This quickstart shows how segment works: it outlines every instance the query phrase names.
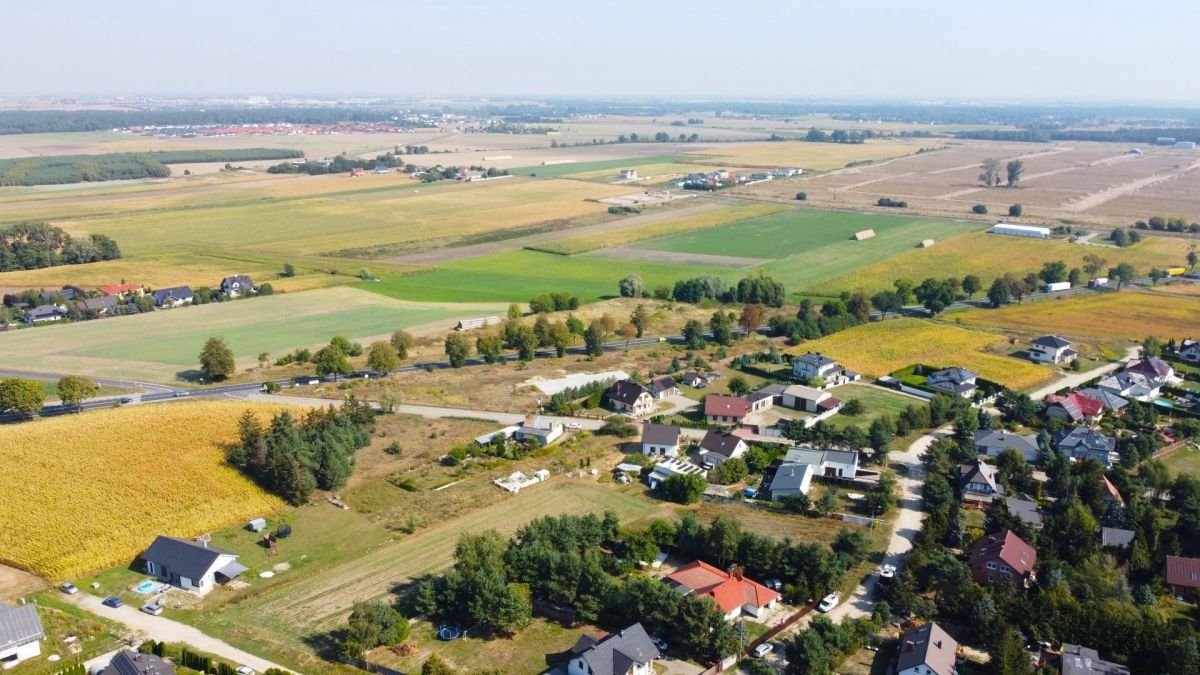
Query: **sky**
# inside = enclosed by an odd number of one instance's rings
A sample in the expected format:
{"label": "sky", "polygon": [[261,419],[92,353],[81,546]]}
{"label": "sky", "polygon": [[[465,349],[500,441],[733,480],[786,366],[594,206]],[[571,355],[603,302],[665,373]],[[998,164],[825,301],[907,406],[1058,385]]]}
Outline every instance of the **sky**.
{"label": "sky", "polygon": [[1195,0],[828,0],[510,0],[445,2],[428,0],[206,0],[192,4],[159,0],[40,0],[0,2],[0,40],[8,56],[0,74],[0,93],[317,95],[588,96],[755,98],[895,98],[909,100],[1067,100],[1161,102],[1200,102],[1200,68],[1196,68],[1193,31],[1200,22],[1200,3]]}

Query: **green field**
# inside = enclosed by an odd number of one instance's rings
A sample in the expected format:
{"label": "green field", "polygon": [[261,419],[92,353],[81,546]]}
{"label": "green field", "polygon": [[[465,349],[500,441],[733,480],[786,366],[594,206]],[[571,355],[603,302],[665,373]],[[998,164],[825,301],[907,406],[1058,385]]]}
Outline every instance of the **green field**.
{"label": "green field", "polygon": [[1200,449],[1195,446],[1185,446],[1167,455],[1160,460],[1170,471],[1173,476],[1186,473],[1200,478]]}
{"label": "green field", "polygon": [[865,409],[863,414],[855,416],[840,414],[830,419],[828,423],[837,428],[842,428],[853,425],[860,425],[865,431],[874,419],[883,416],[895,417],[908,405],[922,403],[918,399],[870,385],[852,383],[829,389],[832,395],[844,401],[855,400],[861,401]]}
{"label": "green field", "polygon": [[476,313],[484,308],[428,306],[400,302],[352,288],[340,287],[154,312],[146,314],[28,329],[6,334],[0,342],[0,361],[36,371],[66,372],[116,378],[173,382],[178,372],[194,367],[202,345],[209,336],[223,336],[235,353],[241,368],[254,364],[259,353],[266,352],[277,356],[294,348],[321,344],[338,334],[354,339],[383,335],[401,328]]}
{"label": "green field", "polygon": [[676,264],[564,256],[525,250],[519,250],[448,262],[431,271],[384,279],[381,283],[363,284],[362,288],[404,300],[432,302],[523,302],[540,293],[564,290],[576,295],[585,303],[617,295],[617,282],[632,271],[642,276],[648,290],[660,285],[672,285],[678,280],[703,274],[729,276],[729,269]]}
{"label": "green field", "polygon": [[646,156],[645,157],[610,160],[601,160],[586,162],[573,162],[543,166],[535,165],[510,169],[510,173],[517,175],[535,174],[539,177],[560,177],[605,170],[611,170],[614,175],[622,168],[636,168],[643,165],[652,164],[673,163],[679,160],[678,156],[670,155]]}

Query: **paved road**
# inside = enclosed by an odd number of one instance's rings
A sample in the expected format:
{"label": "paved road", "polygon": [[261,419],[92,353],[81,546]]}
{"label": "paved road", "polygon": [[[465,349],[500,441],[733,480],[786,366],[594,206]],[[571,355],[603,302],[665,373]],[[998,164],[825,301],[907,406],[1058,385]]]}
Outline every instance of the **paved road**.
{"label": "paved road", "polygon": [[1074,388],[1092,379],[1116,370],[1121,367],[1131,359],[1136,358],[1140,352],[1140,347],[1132,346],[1127,349],[1125,357],[1121,362],[1106,364],[1085,372],[1071,373],[1062,378],[1031,393],[1029,397],[1035,401],[1040,401],[1047,396],[1067,387]]}
{"label": "paved road", "polygon": [[237,665],[246,665],[260,673],[272,668],[288,670],[282,666],[243,651],[225,642],[209,636],[191,626],[160,616],[152,616],[128,605],[115,609],[103,605],[100,598],[83,592],[67,597],[71,602],[94,614],[122,624],[127,628],[157,641],[183,643],[233,662]]}

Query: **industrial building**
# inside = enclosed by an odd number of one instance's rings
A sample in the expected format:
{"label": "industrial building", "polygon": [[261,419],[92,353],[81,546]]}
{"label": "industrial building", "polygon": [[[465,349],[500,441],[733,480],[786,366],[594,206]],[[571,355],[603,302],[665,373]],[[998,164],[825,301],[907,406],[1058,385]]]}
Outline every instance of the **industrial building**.
{"label": "industrial building", "polygon": [[1045,239],[1049,238],[1051,231],[1049,228],[1042,227],[1018,225],[1001,222],[997,222],[991,229],[991,233],[1001,235],[1025,237],[1041,239]]}

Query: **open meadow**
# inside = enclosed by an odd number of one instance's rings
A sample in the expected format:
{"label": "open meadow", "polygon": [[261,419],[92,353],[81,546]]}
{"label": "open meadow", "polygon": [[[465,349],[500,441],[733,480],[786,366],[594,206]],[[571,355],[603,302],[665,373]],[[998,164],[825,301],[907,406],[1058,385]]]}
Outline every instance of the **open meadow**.
{"label": "open meadow", "polygon": [[792,141],[728,144],[696,150],[686,154],[699,163],[719,164],[734,167],[794,167],[808,170],[823,171],[842,168],[852,163],[882,160],[905,156],[915,152],[925,146],[940,145],[940,141],[909,141],[873,140],[860,144],[814,143]]}
{"label": "open meadow", "polygon": [[224,463],[224,448],[237,439],[237,419],[246,409],[259,409],[266,415],[273,407],[223,402],[188,402],[163,406],[148,405],[89,412],[85,418],[66,416],[18,426],[5,431],[5,461],[0,464],[0,477],[6,486],[4,499],[0,501],[0,560],[54,580],[73,578],[133,559],[158,534],[193,536],[276,511],[283,504]]}
{"label": "open meadow", "polygon": [[458,318],[501,311],[502,306],[445,306],[408,303],[352,288],[339,287],[179,308],[145,314],[33,328],[0,334],[0,361],[34,371],[63,372],[113,378],[173,382],[182,374],[198,369],[198,355],[207,337],[222,336],[233,351],[240,369],[256,364],[258,354],[266,352],[275,358],[300,347],[318,346],[338,334],[355,340],[387,335],[396,330],[434,323],[432,331],[444,335]]}
{"label": "open meadow", "polygon": [[1178,340],[1195,335],[1200,328],[1200,303],[1194,298],[1126,288],[1119,292],[1091,293],[1073,297],[1049,299],[1012,305],[994,310],[976,310],[957,313],[955,318],[968,325],[1019,332],[1025,335],[1057,334],[1071,339],[1098,340],[1106,342],[1141,341],[1152,334],[1166,340],[1172,338]]}
{"label": "open meadow", "polygon": [[960,366],[970,369],[982,377],[1018,390],[1027,389],[1053,378],[1055,372],[1046,367],[988,351],[992,347],[1000,346],[1007,347],[1007,341],[995,334],[917,319],[903,318],[860,325],[817,340],[806,342],[793,353],[815,351],[829,356],[851,368],[873,377],[879,377],[905,366],[917,363],[938,367]]}

